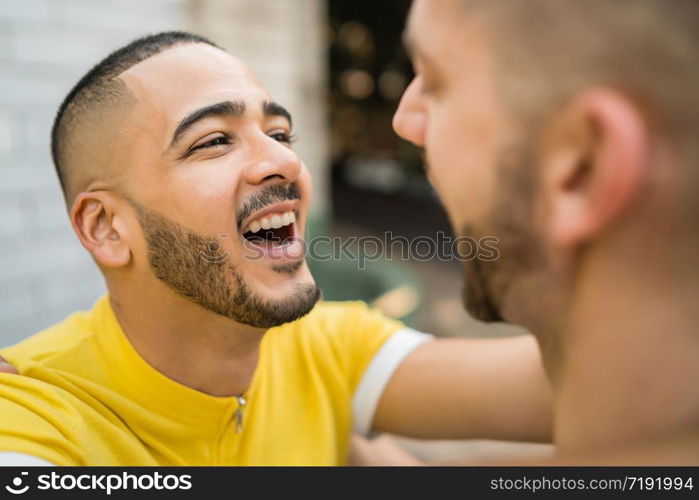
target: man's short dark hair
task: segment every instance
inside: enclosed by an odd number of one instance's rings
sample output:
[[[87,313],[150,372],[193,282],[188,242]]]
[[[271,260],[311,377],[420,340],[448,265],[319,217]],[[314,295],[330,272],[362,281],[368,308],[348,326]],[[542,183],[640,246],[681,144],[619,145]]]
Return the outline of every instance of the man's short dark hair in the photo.
[[[116,78],[122,73],[137,64],[175,45],[190,43],[203,43],[219,48],[213,42],[201,36],[181,31],[169,31],[142,37],[113,52],[87,72],[70,91],[60,106],[54,121],[51,134],[51,151],[53,162],[64,194],[68,199],[70,190],[70,168],[68,157],[70,139],[72,134],[80,134],[79,124],[84,122],[85,116],[106,104],[129,95],[124,85]]]

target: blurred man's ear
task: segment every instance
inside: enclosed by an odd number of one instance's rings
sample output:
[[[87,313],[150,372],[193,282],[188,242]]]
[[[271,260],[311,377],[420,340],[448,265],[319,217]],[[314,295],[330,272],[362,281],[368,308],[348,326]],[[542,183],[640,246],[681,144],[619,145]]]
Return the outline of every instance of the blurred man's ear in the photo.
[[[128,232],[124,217],[119,213],[118,208],[124,204],[114,195],[106,191],[81,192],[74,200],[70,215],[72,225],[81,243],[92,255],[99,265],[112,268],[126,266],[131,261],[131,251],[128,240]]]
[[[554,120],[545,138],[542,170],[543,186],[547,208],[549,234],[554,245],[568,247],[584,244],[615,223],[641,195],[648,172],[650,147],[648,130],[644,118],[631,101],[614,91],[606,89],[595,89],[580,95]]]

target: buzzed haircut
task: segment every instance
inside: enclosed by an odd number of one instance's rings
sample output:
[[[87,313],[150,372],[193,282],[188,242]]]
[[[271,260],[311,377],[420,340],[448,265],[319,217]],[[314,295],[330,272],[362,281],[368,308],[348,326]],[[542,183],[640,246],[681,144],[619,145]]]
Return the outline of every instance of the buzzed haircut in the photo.
[[[467,17],[482,26],[493,47],[496,70],[501,72],[502,95],[515,112],[533,120],[543,119],[546,113],[554,109],[583,89],[598,86],[614,87],[634,102],[656,131],[674,143],[683,152],[699,160],[699,145],[694,136],[699,128],[699,0],[459,0]]]
[[[129,99],[130,95],[122,81],[116,78],[122,73],[137,64],[175,45],[191,43],[202,43],[219,48],[216,44],[199,35],[180,31],[169,31],[142,37],[114,51],[88,71],[71,90],[61,104],[54,120],[51,135],[51,155],[66,201],[70,202],[72,168],[70,155],[72,144],[80,140],[79,136],[91,127],[99,126],[99,120],[94,119],[104,112],[109,105],[116,105]]]

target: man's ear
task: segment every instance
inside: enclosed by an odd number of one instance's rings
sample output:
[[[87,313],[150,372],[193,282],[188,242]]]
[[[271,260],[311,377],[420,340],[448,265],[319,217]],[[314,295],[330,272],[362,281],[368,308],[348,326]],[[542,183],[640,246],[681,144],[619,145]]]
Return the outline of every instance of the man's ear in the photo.
[[[81,192],[74,200],[70,214],[71,222],[74,229],[83,246],[88,250],[100,265],[113,268],[127,265],[131,259],[131,251],[127,238],[127,230],[124,218],[118,213],[119,201],[114,195],[106,191]]]
[[[542,170],[548,215],[550,237],[556,246],[576,246],[585,243],[616,222],[631,205],[640,198],[648,173],[650,149],[648,128],[643,116],[630,100],[610,89],[595,89],[580,95],[554,120],[545,138]]]

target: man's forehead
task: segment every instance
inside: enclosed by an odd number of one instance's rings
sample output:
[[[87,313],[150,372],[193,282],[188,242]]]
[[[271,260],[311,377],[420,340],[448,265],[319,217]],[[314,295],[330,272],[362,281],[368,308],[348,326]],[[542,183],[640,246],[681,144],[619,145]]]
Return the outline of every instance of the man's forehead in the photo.
[[[439,2],[433,2],[425,0],[415,0],[411,7],[403,36],[404,44],[412,56],[423,55],[425,45],[437,35],[443,31],[441,28],[453,13],[446,17],[445,12],[449,13],[449,8],[446,4],[455,0],[442,0]]]
[[[177,115],[197,105],[225,100],[260,101],[269,97],[257,81],[249,68],[241,61],[228,53],[207,44],[194,43],[175,46],[138,63],[122,73],[119,77],[140,103],[167,113]]]
[[[403,35],[403,43],[413,59],[433,62],[438,60],[444,63],[458,59],[474,50],[484,50],[487,38],[486,27],[477,8],[467,8],[458,0],[415,0],[412,5]]]

